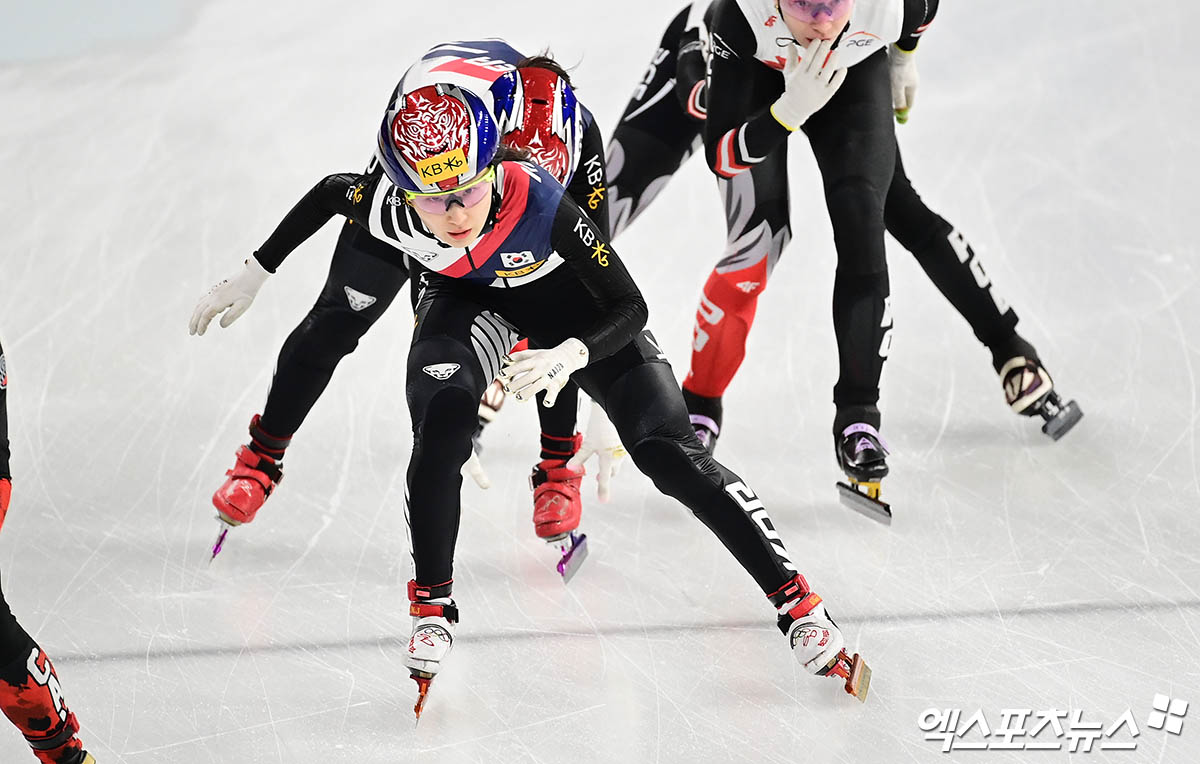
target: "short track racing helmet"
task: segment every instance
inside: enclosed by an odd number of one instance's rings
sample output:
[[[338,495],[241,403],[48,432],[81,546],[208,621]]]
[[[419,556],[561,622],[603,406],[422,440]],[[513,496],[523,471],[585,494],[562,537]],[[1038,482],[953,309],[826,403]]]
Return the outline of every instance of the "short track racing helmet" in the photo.
[[[385,114],[378,136],[377,155],[385,173],[392,183],[404,190],[416,193],[435,193],[452,190],[476,177],[493,161],[500,144],[499,131],[490,111],[481,98],[470,91],[451,84],[436,84],[422,87],[397,96]]]
[[[507,145],[527,149],[534,160],[564,185],[568,184],[577,166],[582,140],[582,110],[571,87],[565,78],[550,69],[532,66],[505,73],[491,87],[503,143]]]

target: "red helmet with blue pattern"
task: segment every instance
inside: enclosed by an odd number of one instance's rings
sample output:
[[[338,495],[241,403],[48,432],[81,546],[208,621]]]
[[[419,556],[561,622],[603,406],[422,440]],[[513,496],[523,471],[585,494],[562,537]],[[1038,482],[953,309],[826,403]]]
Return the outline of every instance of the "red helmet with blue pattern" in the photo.
[[[504,144],[529,150],[534,160],[564,185],[568,184],[577,166],[582,144],[582,110],[571,87],[564,77],[546,68],[532,66],[505,73],[491,85],[496,115]]]
[[[385,114],[378,137],[377,155],[385,173],[392,183],[404,190],[420,193],[434,193],[451,190],[475,177],[493,161],[500,144],[499,132],[490,111],[481,98],[468,90],[449,84],[436,84],[422,87],[396,97]]]

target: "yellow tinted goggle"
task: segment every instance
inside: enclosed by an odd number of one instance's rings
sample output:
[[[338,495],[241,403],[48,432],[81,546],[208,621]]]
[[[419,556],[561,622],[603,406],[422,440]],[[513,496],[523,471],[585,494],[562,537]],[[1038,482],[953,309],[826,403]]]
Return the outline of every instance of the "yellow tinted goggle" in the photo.
[[[405,191],[406,198],[412,204],[425,212],[434,213],[443,213],[449,210],[451,204],[457,202],[466,208],[473,207],[489,196],[490,184],[496,178],[495,166],[490,166],[483,174],[468,183],[450,190],[435,192],[417,192]]]

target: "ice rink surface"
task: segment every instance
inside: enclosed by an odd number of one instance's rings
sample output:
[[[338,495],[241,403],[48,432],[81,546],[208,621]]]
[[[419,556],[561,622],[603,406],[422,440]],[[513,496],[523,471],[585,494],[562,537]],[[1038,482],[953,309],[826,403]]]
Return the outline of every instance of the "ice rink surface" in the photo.
[[[533,535],[526,475],[536,456],[534,412],[511,401],[484,439],[491,490],[465,486],[455,579],[462,619],[455,650],[418,728],[413,728],[414,689],[400,658],[409,629],[402,480],[411,442],[402,379],[411,318],[402,298],[345,363],[287,453],[287,478],[254,524],[233,533],[217,563],[207,561],[216,526],[209,500],[263,399],[278,346],[318,295],[336,233],[332,224],[293,255],[236,325],[189,338],[186,323],[199,295],[238,267],[312,184],[328,173],[361,168],[392,85],[420,51],[441,40],[503,35],[524,51],[553,48],[608,135],[677,6],[620,0],[604,3],[219,2],[147,14],[109,9],[96,40],[85,25],[21,24],[25,3],[5,10],[7,37],[45,42],[1,64],[0,330],[8,357],[15,498],[0,542],[4,592],[21,621],[53,657],[89,748],[103,764],[165,762],[834,762],[1037,761],[1192,762],[1200,756],[1200,407],[1200,268],[1197,263],[1198,67],[1187,43],[1200,20],[1196,4],[1170,0],[1136,12],[1129,2],[950,2],[920,46],[921,88],[910,123],[898,128],[908,171],[927,201],[966,233],[1064,393],[1083,407],[1086,419],[1058,444],[1007,411],[987,354],[903,249],[890,249],[896,343],[884,374],[884,431],[895,451],[885,490],[897,517],[886,529],[838,505],[829,433],[836,366],[829,305],[835,254],[813,164],[801,137],[792,138],[794,240],[762,300],[746,363],[729,392],[719,457],[754,485],[803,571],[876,674],[865,706],[797,666],[757,588],[704,527],[627,465],[611,505],[598,504],[589,478],[584,522],[593,555],[567,588],[553,571],[554,555]],[[721,215],[709,171],[693,160],[617,246],[648,298],[653,328],[682,376],[698,290],[723,246]],[[994,729],[1004,709],[1073,710],[1108,728],[1129,708],[1141,734],[1114,733],[1136,751],[1050,752],[944,752],[917,724],[927,707],[983,712]],[[1179,736],[1147,725],[1157,693],[1193,703]],[[33,761],[16,731],[0,724],[0,762]]]

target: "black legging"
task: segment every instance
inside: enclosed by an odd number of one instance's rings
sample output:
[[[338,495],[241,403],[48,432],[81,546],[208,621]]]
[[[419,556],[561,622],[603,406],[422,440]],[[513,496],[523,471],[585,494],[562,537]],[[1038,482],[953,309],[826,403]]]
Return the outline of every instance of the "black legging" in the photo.
[[[878,426],[879,379],[888,350],[891,321],[887,305],[889,287],[884,238],[884,207],[895,167],[896,146],[886,52],[880,51],[847,71],[844,83],[828,104],[803,124],[821,174],[838,257],[833,292],[833,321],[838,344],[840,375],[833,394],[838,410],[833,429],[836,434],[846,425],[862,421]]]
[[[496,289],[431,275],[418,307],[418,320],[408,358],[407,394],[414,431],[414,448],[408,472],[408,514],[416,580],[425,586],[451,581],[454,549],[460,518],[460,468],[469,454],[475,402],[490,379],[493,349],[472,336],[472,328],[506,326],[545,347],[553,347],[570,337],[582,335],[599,317],[594,301],[566,266],[538,281],[512,289]],[[686,505],[724,544],[767,594],[775,591],[796,572],[762,504],[741,479],[714,460],[694,436],[675,377],[657,345],[646,332],[613,355],[594,362],[571,377],[604,408],[637,467],[651,478],[659,490]]]
[[[976,255],[960,232],[924,203],[907,177],[895,142],[885,53],[881,53],[849,69],[846,81],[833,100],[804,126],[822,173],[840,255],[834,293],[834,318],[842,365],[836,399],[848,405],[861,404],[874,416],[883,340],[883,298],[889,294],[881,231],[884,226],[915,257],[933,283],[969,323],[977,338],[995,353],[1033,352],[1015,333],[1018,316],[994,291]],[[686,8],[671,21],[653,59],[649,81],[638,86],[609,142],[614,234],[621,232],[647,208],[680,166],[694,153],[704,123],[687,115],[678,98],[668,95],[651,102],[652,97],[666,89],[689,94],[695,82],[676,82],[675,57],[688,12]],[[780,152],[735,178],[752,177],[739,185],[717,180],[726,207],[727,243],[717,268],[728,262],[745,232],[765,221],[774,239],[761,251],[768,257],[768,277],[789,232],[787,197],[786,153]],[[756,100],[769,103],[780,94],[779,74],[765,67],[745,86],[761,94]],[[861,336],[871,337],[868,345],[845,352],[857,324]],[[867,128],[850,132],[843,125],[858,116]],[[753,214],[741,209],[752,204]]]

